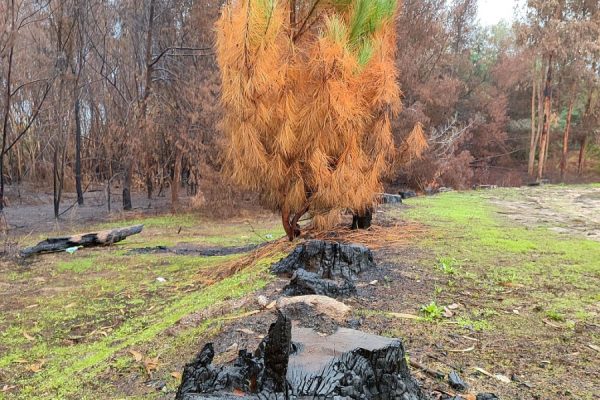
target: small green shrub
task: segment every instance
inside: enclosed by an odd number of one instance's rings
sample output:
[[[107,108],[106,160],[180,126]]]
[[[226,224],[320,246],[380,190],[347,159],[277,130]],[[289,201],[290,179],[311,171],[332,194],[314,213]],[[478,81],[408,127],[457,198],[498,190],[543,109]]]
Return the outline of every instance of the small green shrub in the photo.
[[[565,317],[563,314],[556,310],[550,310],[546,311],[546,316],[550,319],[556,321],[561,322],[565,321]]]
[[[454,275],[456,272],[455,264],[456,266],[456,260],[452,258],[444,257],[438,259],[437,267],[445,274],[448,275]]]
[[[437,305],[435,301],[431,301],[428,305],[425,305],[421,307],[421,312],[425,317],[426,320],[432,321],[438,319],[442,317],[444,311],[443,307]]]

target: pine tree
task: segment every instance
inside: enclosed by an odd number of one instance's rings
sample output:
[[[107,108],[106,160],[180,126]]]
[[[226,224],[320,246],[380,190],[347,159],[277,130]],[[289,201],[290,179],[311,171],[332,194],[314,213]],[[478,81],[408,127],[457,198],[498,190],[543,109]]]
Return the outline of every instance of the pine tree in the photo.
[[[406,158],[422,151],[426,143],[419,125],[400,150],[394,148],[390,121],[399,111],[401,106],[395,59],[396,44],[394,24],[398,6],[396,0],[323,0],[319,1],[235,0],[225,6],[217,26],[217,57],[221,72],[222,89],[221,100],[224,110],[222,128],[228,140],[225,168],[236,183],[245,188],[259,191],[262,200],[267,207],[281,212],[283,225],[290,240],[299,235],[298,221],[303,214],[310,213],[316,228],[328,228],[338,222],[343,208],[362,215],[376,204],[377,196],[382,190],[381,179],[392,159],[400,153]]]

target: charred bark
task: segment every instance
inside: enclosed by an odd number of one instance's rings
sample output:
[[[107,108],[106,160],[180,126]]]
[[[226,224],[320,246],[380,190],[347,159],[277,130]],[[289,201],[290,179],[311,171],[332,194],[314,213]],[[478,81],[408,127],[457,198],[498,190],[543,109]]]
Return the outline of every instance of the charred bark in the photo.
[[[94,233],[88,233],[65,237],[49,238],[38,243],[37,245],[25,248],[19,252],[22,257],[27,257],[36,254],[63,251],[68,248],[81,246],[86,247],[109,245],[123,240],[129,236],[140,233],[143,229],[143,225],[135,225],[135,226],[120,228]]]
[[[81,138],[82,134],[81,129],[80,103],[80,99],[77,97],[75,101],[74,109],[75,119],[75,173],[75,179],[77,198],[77,202],[80,206],[84,204],[82,185],[81,157]]]
[[[283,290],[284,294],[288,296],[317,295],[323,295],[331,297],[337,297],[350,296],[356,292],[356,287],[353,281],[349,279],[327,279],[314,272],[309,272],[303,269],[298,269],[293,275],[288,285]]]
[[[186,400],[208,398],[212,396],[222,398],[229,398],[235,390],[255,396],[262,392],[277,394],[287,392],[286,377],[291,347],[291,320],[279,312],[276,322],[271,325],[268,336],[261,342],[254,355],[246,350],[241,350],[235,363],[229,366],[213,366],[214,351],[212,343],[207,343],[193,361],[185,366],[181,383],[176,396],[176,400]]]
[[[354,283],[360,273],[375,266],[372,253],[369,249],[361,245],[313,240],[299,245],[289,256],[272,265],[272,272],[276,274],[285,274],[291,277],[290,283],[284,289],[284,293],[289,296],[305,295],[310,294],[324,295],[332,297],[352,295],[356,289]]]
[[[290,319],[279,313],[277,322],[272,325],[267,336],[253,355],[242,349],[235,363],[229,366],[211,366],[214,355],[212,344],[208,343],[190,364],[186,364],[176,400],[196,400],[213,398],[226,399],[299,399],[303,398],[320,399],[385,399],[426,400],[425,396],[411,375],[406,360],[406,353],[400,340],[373,335],[350,329],[341,328],[331,335],[325,336],[307,328],[291,327]]]
[[[273,265],[271,269],[274,274],[286,274],[290,277],[297,269],[303,269],[307,271],[317,273],[319,276],[330,279],[340,277],[347,279],[355,279],[358,274],[375,266],[372,252],[366,246],[355,244],[347,244],[318,240],[311,240],[297,246],[291,254]]]

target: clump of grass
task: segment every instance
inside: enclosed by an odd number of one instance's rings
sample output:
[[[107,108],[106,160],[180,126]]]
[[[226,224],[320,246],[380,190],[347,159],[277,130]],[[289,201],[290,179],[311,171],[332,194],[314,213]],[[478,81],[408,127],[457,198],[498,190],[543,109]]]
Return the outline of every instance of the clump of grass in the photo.
[[[474,320],[469,318],[459,317],[456,321],[460,327],[480,332],[481,331],[486,331],[492,329],[492,325],[488,320],[484,319],[478,320]]]
[[[95,258],[87,256],[88,257],[79,257],[72,260],[66,261],[61,261],[57,264],[56,269],[60,272],[65,272],[67,271],[77,273],[81,273],[86,271],[93,267],[95,263]]]
[[[423,315],[424,315],[424,319],[428,321],[433,321],[441,318],[443,314],[444,310],[441,306],[437,305],[435,301],[431,301],[429,304],[422,306],[420,310]]]
[[[453,275],[457,272],[455,266],[457,262],[454,258],[447,257],[443,257],[438,259],[437,266],[444,274],[449,275]]]
[[[546,316],[550,319],[559,322],[563,322],[565,321],[565,317],[563,314],[556,310],[551,309],[546,311]]]

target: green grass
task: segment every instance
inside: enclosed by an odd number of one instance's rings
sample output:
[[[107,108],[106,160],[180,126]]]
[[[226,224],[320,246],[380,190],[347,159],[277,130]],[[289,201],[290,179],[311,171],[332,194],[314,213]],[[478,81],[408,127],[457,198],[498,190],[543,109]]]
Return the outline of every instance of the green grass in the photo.
[[[456,269],[455,264],[456,266],[457,262],[455,259],[446,257],[442,257],[438,259],[437,266],[442,272],[443,273],[447,275],[453,275],[456,273]]]
[[[129,254],[129,249],[161,245],[210,247],[241,246],[279,237],[283,231],[275,221],[266,221],[256,228],[245,222],[202,222],[194,215],[163,216],[113,222],[93,227],[84,227],[80,231],[90,231],[132,224],[143,223],[145,227],[143,232],[108,248],[81,249],[73,254],[59,253],[41,256],[32,260],[33,264],[26,266],[10,266],[0,269],[0,278],[28,289],[15,299],[16,304],[0,312],[0,383],[16,385],[18,389],[0,393],[0,398],[45,399],[75,398],[79,399],[115,398],[120,396],[114,380],[119,373],[130,373],[136,369],[145,374],[143,366],[133,363],[127,349],[136,348],[145,349],[145,354],[159,356],[165,363],[182,361],[181,348],[191,349],[206,334],[217,331],[223,324],[220,317],[208,319],[200,324],[183,328],[173,337],[164,334],[182,318],[199,312],[230,299],[237,299],[263,287],[272,277],[266,272],[270,263],[281,258],[280,254],[260,260],[236,275],[217,282],[211,281],[211,271],[226,262],[240,258],[242,254],[208,257],[168,254]],[[172,391],[178,385],[168,371],[157,371]],[[43,360],[41,371],[35,372],[28,369]],[[139,398],[154,398],[157,393]]]
[[[484,192],[453,192],[431,197],[420,197],[406,202],[413,207],[401,215],[433,227],[433,235],[422,240],[421,245],[438,254],[438,270],[443,274],[457,271],[449,260],[461,260],[461,270],[455,274],[460,277],[474,279],[490,290],[502,290],[503,285],[519,284],[529,288],[534,301],[546,304],[546,309],[553,309],[565,315],[568,319],[578,320],[582,311],[594,305],[600,295],[600,243],[582,238],[568,237],[554,233],[543,227],[531,228],[513,223],[497,214],[495,207],[489,203]],[[513,191],[505,190],[503,194],[512,195]]]
[[[166,329],[172,326],[184,316],[204,309],[225,300],[238,298],[264,286],[267,281],[265,271],[272,259],[260,260],[255,266],[211,286],[191,292],[182,296],[151,313],[141,313],[126,321],[104,337],[100,335],[98,340],[70,346],[60,346],[62,340],[60,333],[57,341],[39,341],[26,350],[21,349],[0,358],[0,368],[9,368],[18,359],[36,360],[44,358],[48,359],[42,371],[17,381],[23,388],[20,395],[24,398],[64,398],[79,392],[85,380],[90,380],[105,367],[107,360],[119,351],[141,343],[151,342]],[[53,304],[40,314],[40,319],[37,323],[42,328],[44,324],[52,324],[65,320],[93,318],[120,302],[113,298],[106,304],[97,301],[61,311],[57,304]],[[16,347],[25,345],[27,340],[18,326],[13,326],[2,333],[4,342]],[[125,307],[145,307],[145,300],[133,299],[126,302]],[[96,288],[103,287],[103,283],[94,280],[89,286]],[[28,333],[35,334],[37,329],[31,328]],[[70,301],[62,298],[61,302]]]
[[[431,321],[437,320],[442,318],[442,315],[444,311],[444,308],[438,305],[435,301],[431,301],[429,304],[422,306],[420,310],[421,312],[424,316],[426,320]]]

